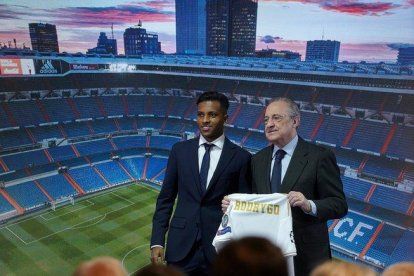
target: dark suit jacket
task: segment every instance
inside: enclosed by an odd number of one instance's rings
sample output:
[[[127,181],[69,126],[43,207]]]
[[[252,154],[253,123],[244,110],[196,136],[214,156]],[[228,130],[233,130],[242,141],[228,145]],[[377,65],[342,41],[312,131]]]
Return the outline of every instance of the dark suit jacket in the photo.
[[[282,182],[281,193],[287,193],[291,191],[297,191],[302,193],[308,199],[313,201],[317,208],[317,216],[307,215],[298,207],[292,209],[294,237],[298,255],[294,259],[296,276],[304,275],[308,275],[312,268],[321,262],[331,257],[328,230],[326,223],[327,220],[343,217],[347,212],[347,205],[340,176],[340,172],[333,152],[325,148],[311,144],[300,138],[293,154],[284,178]],[[273,146],[269,146],[260,151],[252,157],[252,162],[253,192],[261,194],[271,193],[270,182],[270,172]]]
[[[250,153],[231,142],[226,137],[221,155],[216,169],[208,186],[207,191],[203,194],[200,186],[198,160],[198,151],[199,137],[174,144],[170,153],[164,180],[157,202],[153,222],[151,245],[164,245],[166,232],[168,231],[168,237],[166,249],[166,262],[177,262],[185,258],[196,241],[197,235],[201,238],[205,254],[210,263],[216,255],[212,242],[222,218],[221,201],[225,195],[237,192],[251,193],[251,176],[250,165],[251,157]],[[174,201],[178,197],[174,214],[170,222]]]

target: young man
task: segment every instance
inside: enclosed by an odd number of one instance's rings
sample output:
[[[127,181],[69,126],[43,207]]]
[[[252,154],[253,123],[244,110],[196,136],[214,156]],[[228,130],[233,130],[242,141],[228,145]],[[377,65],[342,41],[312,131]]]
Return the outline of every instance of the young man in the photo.
[[[287,98],[277,98],[272,100],[266,108],[264,120],[266,138],[271,145],[261,150],[252,157],[252,177],[253,181],[252,188],[254,193],[262,194],[275,193],[286,193],[292,209],[294,238],[298,256],[294,257],[294,268],[296,276],[309,275],[312,269],[319,264],[331,258],[328,229],[326,224],[327,220],[341,218],[346,214],[348,209],[340,176],[340,172],[333,152],[327,149],[307,142],[298,136],[297,131],[300,124],[300,111],[295,102]],[[228,199],[224,198],[222,206],[224,212],[229,204]]]
[[[227,97],[219,92],[204,92],[197,100],[197,122],[200,133],[199,137],[175,144],[170,153],[164,180],[157,202],[154,216],[151,243],[151,260],[154,264],[159,261],[164,261],[164,254],[165,236],[168,230],[168,237],[166,245],[165,259],[168,264],[177,266],[189,275],[207,275],[211,268],[213,260],[216,255],[212,242],[221,220],[222,216],[220,201],[225,195],[237,192],[247,193],[251,192],[250,153],[231,142],[224,135],[224,125],[228,117],[227,112],[229,105]],[[176,207],[170,222],[170,220],[176,198],[177,198]]]

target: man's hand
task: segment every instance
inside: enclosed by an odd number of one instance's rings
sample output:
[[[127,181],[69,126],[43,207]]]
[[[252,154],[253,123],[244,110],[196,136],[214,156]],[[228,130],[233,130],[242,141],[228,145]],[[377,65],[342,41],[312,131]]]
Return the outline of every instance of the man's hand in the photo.
[[[297,207],[301,208],[302,211],[306,213],[310,213],[312,209],[311,210],[311,205],[309,201],[307,200],[303,194],[299,192],[292,191],[288,193],[288,200],[291,206],[293,207]]]
[[[222,201],[222,204],[221,205],[223,213],[225,213],[226,212],[228,207],[230,203],[230,201],[228,197],[229,196],[225,196]]]
[[[153,246],[155,247],[151,248],[151,262],[152,264],[156,264],[163,263],[164,261],[164,248],[160,246]]]

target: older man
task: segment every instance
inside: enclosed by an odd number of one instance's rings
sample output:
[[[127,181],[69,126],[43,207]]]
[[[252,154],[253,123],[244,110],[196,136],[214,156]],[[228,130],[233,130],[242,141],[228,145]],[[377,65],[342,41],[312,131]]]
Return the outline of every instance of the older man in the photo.
[[[295,102],[287,98],[277,98],[272,100],[266,108],[264,120],[266,138],[272,144],[257,153],[252,157],[252,173],[253,183],[252,188],[254,193],[264,194],[271,193],[286,193],[290,204],[292,208],[294,237],[298,255],[294,259],[295,276],[309,275],[313,268],[324,261],[331,258],[328,229],[326,224],[327,220],[341,218],[347,213],[347,205],[340,176],[340,172],[333,151],[307,142],[298,136],[297,131],[300,124],[300,111]],[[223,211],[228,207],[228,199],[225,197],[222,203]]]

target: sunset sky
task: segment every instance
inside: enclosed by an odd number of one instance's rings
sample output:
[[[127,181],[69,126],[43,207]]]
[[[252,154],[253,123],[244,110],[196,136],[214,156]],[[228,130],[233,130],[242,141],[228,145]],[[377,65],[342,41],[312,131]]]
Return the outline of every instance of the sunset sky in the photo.
[[[376,1],[352,0],[325,1],[319,0],[259,0],[256,49],[271,48],[279,50],[290,50],[300,52],[304,60],[307,40],[326,39],[341,41],[339,60],[356,61],[366,60],[375,62],[382,61],[396,62],[397,53],[396,48],[403,46],[414,46],[414,0]],[[111,37],[111,24],[114,24],[114,36],[117,40],[119,54],[124,54],[123,33],[126,28],[134,26],[141,20],[145,29],[149,32],[157,33],[164,52],[175,53],[175,7],[174,0],[90,0],[86,1],[74,0],[29,0],[1,0],[0,5],[0,42],[3,44],[16,38],[18,47],[25,45],[31,47],[28,24],[38,22],[56,24],[60,51],[73,52],[83,52],[96,46],[98,35],[102,31]]]

